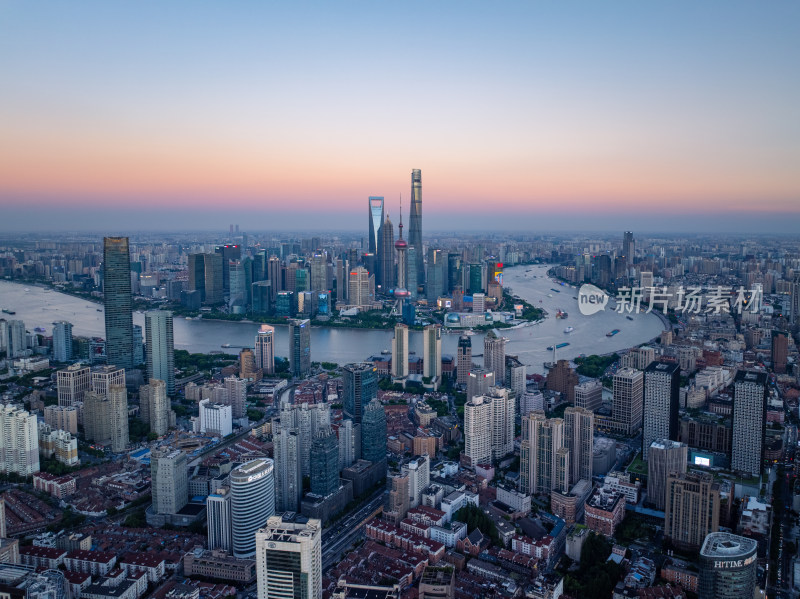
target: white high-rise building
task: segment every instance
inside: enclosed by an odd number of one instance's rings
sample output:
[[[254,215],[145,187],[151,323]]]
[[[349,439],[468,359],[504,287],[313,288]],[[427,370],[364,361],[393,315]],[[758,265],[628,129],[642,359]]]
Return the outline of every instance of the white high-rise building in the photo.
[[[91,371],[91,391],[103,396],[108,396],[110,387],[113,386],[125,386],[125,372],[124,368],[118,368],[113,365],[94,367]]]
[[[252,557],[256,550],[255,533],[266,524],[268,518],[275,513],[275,495],[274,464],[272,460],[267,458],[259,458],[245,463],[231,471],[229,476],[231,499],[232,549],[233,555],[240,558]]]
[[[423,332],[423,376],[428,377],[441,379],[442,373],[442,330],[441,325],[436,324],[425,326]]]
[[[422,491],[430,484],[430,461],[427,455],[417,457],[401,467],[401,473],[408,476],[409,492],[409,507],[416,507],[420,503]]]
[[[72,360],[72,324],[67,321],[59,321],[53,323],[53,359],[58,362],[68,362]]]
[[[554,490],[568,493],[569,487],[569,450],[564,447],[564,420],[560,418],[547,419],[544,412],[532,412],[522,417],[522,438],[520,460],[520,490],[525,493],[532,494],[549,493]]]
[[[505,361],[505,338],[497,336],[493,331],[489,331],[484,340],[484,368],[494,374],[495,385],[504,386],[506,382],[505,379],[506,370]]]
[[[486,394],[474,397],[465,404],[465,423],[464,427],[465,447],[465,453],[470,459],[472,465],[489,463],[513,452],[514,432],[514,398],[510,397],[507,389],[499,387],[491,387]]]
[[[631,436],[642,426],[644,385],[643,371],[630,368],[621,368],[613,377],[613,419],[616,432],[626,435]]]
[[[145,312],[146,360],[148,378],[165,381],[167,394],[173,394],[175,390],[174,346],[173,329],[173,315],[171,311],[161,310],[153,310]]]
[[[493,372],[484,368],[471,368],[467,377],[467,401],[477,396],[486,394],[491,387],[495,386],[495,376]]]
[[[492,436],[491,432],[492,408],[491,403],[481,394],[467,401],[464,407],[464,430],[465,448],[464,453],[473,465],[490,463],[492,454]]]
[[[218,549],[230,552],[232,548],[231,496],[229,488],[225,487],[219,487],[215,493],[209,495],[206,502],[207,510],[207,519],[208,549],[213,550]]]
[[[291,513],[272,516],[266,521],[266,526],[255,534],[258,599],[290,599],[296,597],[311,599],[322,599],[322,524],[320,520],[306,518],[298,514]]]
[[[767,393],[767,375],[763,372],[738,371],[736,375],[734,385],[732,447],[731,470],[756,476],[761,473],[763,458],[763,449],[765,434],[765,424]]]
[[[519,403],[520,411],[520,415],[523,416],[533,411],[544,411],[545,407],[545,402],[543,394],[538,390],[527,390],[521,395]]]
[[[151,477],[153,512],[157,514],[175,514],[188,503],[188,468],[186,454],[179,450],[165,449],[151,453]]]
[[[310,476],[310,456],[311,444],[319,431],[330,426],[331,422],[330,411],[330,404],[326,403],[311,404],[306,403],[291,405],[283,405],[280,414],[280,421],[282,426],[297,430],[300,437],[300,451],[299,458],[302,469],[302,476]]]
[[[394,337],[392,341],[392,376],[396,378],[403,378],[409,376],[409,330],[407,325],[401,324],[396,324],[394,332]]]
[[[575,406],[588,409],[594,412],[602,406],[602,392],[603,388],[600,380],[590,380],[575,386]]]
[[[57,430],[63,430],[77,436],[78,428],[78,411],[76,407],[70,406],[51,405],[44,408],[44,419],[46,424]]]
[[[657,439],[666,439],[677,440],[679,431],[679,423],[678,419],[680,387],[680,370],[678,364],[670,364],[653,361],[644,369],[643,430],[642,459],[647,461],[647,455],[651,444]]]
[[[510,389],[512,396],[518,401],[525,392],[527,383],[526,376],[526,366],[520,362],[516,356],[507,356],[506,355],[505,359],[506,387]]]
[[[299,511],[302,494],[302,470],[300,457],[301,453],[301,444],[300,433],[295,429],[281,426],[274,430],[273,436],[276,488],[276,508],[279,512],[288,511]]]
[[[128,412],[127,389],[124,385],[112,385],[108,387],[107,392],[110,414],[111,452],[115,453],[120,453],[125,451],[129,444],[129,431]]]
[[[77,402],[82,402],[86,393],[90,390],[91,378],[91,371],[89,367],[78,364],[74,364],[65,369],[57,371],[57,383],[58,405],[68,407],[72,406]]]
[[[246,416],[247,390],[247,381],[234,376],[229,376],[224,379],[224,383],[228,396],[228,402],[231,406],[233,419],[238,419]]]
[[[25,356],[27,352],[27,337],[24,322],[20,320],[8,320],[5,326],[5,339],[4,346],[6,350],[8,358],[15,358]]]
[[[261,369],[263,373],[269,375],[274,374],[275,370],[274,353],[274,327],[265,324],[260,327],[255,339],[255,356],[256,368]]]
[[[591,482],[593,471],[594,419],[594,413],[590,410],[583,408],[570,406],[564,411],[564,423],[565,447],[569,449],[571,458],[570,473],[570,485],[574,484],[583,479]]]
[[[366,306],[372,303],[372,298],[369,272],[363,266],[359,266],[349,271],[348,288],[348,296],[346,300],[348,305],[357,306]],[[340,301],[344,301],[343,297]]]
[[[23,477],[27,477],[40,470],[38,429],[36,416],[13,404],[2,404],[0,408],[0,471],[7,474],[15,473]]]
[[[491,400],[492,412],[491,426],[492,434],[492,459],[498,460],[514,451],[514,436],[515,402],[508,389],[501,387],[492,387],[486,397]]]
[[[169,426],[169,418],[170,404],[167,398],[166,383],[163,381],[155,379],[150,379],[149,384],[141,386],[139,391],[141,419],[150,426],[150,431],[160,437],[167,433]]]
[[[346,419],[342,420],[338,430],[340,463],[339,465],[340,471],[348,467],[354,463],[360,456],[360,424],[356,423],[349,419]]]
[[[217,403],[212,403],[207,399],[200,402],[199,404],[200,432],[217,435],[224,437],[232,433],[232,410],[231,406]]]

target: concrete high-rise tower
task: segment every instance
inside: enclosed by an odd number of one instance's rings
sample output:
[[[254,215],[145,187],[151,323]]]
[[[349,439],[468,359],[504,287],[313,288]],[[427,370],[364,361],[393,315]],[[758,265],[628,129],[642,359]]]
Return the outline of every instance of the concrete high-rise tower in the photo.
[[[750,598],[755,596],[755,592],[758,582],[757,576],[758,562],[757,548],[759,543],[754,539],[740,536],[725,532],[714,532],[706,536],[700,550],[698,595],[699,599],[726,599],[732,597]]]
[[[339,450],[337,438],[329,426],[320,430],[311,444],[310,455],[310,483],[311,493],[323,497],[328,496],[339,489]]]
[[[358,423],[361,422],[364,409],[377,395],[377,374],[376,367],[371,363],[354,363],[345,365],[343,369],[343,409],[344,417]]]
[[[642,459],[647,460],[649,448],[654,440],[661,439],[677,440],[679,429],[678,417],[680,385],[680,369],[678,364],[670,364],[654,361],[647,366],[644,372],[643,434],[642,449]]]
[[[734,386],[731,469],[737,472],[745,473],[754,476],[758,476],[762,470],[767,394],[767,375],[763,372],[754,372],[740,371],[736,374]]]
[[[376,282],[381,288],[381,293],[387,294],[394,289],[395,283],[394,244],[394,231],[392,222],[387,214],[379,232],[379,244],[378,277],[376,277]]]
[[[424,284],[425,278],[422,238],[422,202],[421,179],[421,169],[413,169],[411,176],[411,201],[409,223],[409,238],[408,243],[415,248],[415,252],[417,280],[417,284]]]
[[[105,237],[103,262],[104,276],[103,280],[106,345],[107,362],[126,369],[133,369],[133,336],[131,279],[129,241],[127,237]]]
[[[644,388],[642,371],[630,368],[622,368],[613,376],[613,417],[615,430],[624,435],[633,435],[642,425],[643,398]]]
[[[293,376],[298,377],[304,377],[308,375],[311,369],[310,338],[310,320],[307,319],[303,320],[291,320],[289,329],[290,349],[289,357],[290,359],[290,371]]]
[[[506,371],[505,364],[505,338],[497,336],[493,330],[489,332],[484,339],[484,368],[489,371],[493,372],[495,384],[501,386],[505,386],[505,375]]]
[[[175,514],[188,503],[188,467],[186,454],[180,450],[165,449],[152,452],[151,457],[151,480],[153,513],[158,514]]]
[[[423,331],[423,376],[428,377],[437,377],[441,380],[442,372],[442,327],[438,324],[426,325]]]
[[[11,404],[0,405],[0,472],[6,474],[15,473],[23,477],[27,477],[40,470],[37,416]]]
[[[391,372],[393,377],[401,378],[409,376],[409,330],[407,325],[401,324],[396,324],[395,329],[395,335],[392,341],[392,368]]]
[[[219,549],[230,552],[232,543],[232,527],[230,511],[230,490],[226,487],[220,487],[213,493],[207,497],[206,505],[207,511],[207,526],[208,548],[212,550]]]
[[[626,266],[632,266],[634,261],[635,247],[635,243],[632,231],[625,231],[623,239],[623,257],[625,261]]]
[[[296,429],[281,425],[273,434],[275,466],[276,492],[276,507],[278,511],[298,511],[302,494],[301,441],[299,433]]]
[[[255,533],[266,524],[268,518],[275,513],[275,498],[274,465],[270,458],[258,458],[245,463],[230,472],[232,541],[233,556],[241,558],[254,556],[256,550]]]
[[[72,360],[72,324],[67,321],[59,321],[53,323],[53,359],[58,362],[67,362]]]
[[[570,470],[570,485],[574,484],[583,479],[591,482],[593,471],[593,447],[594,413],[590,410],[584,408],[569,406],[564,413],[564,428],[565,446],[570,452],[571,461]]]
[[[170,404],[167,398],[166,385],[164,381],[156,379],[150,379],[149,384],[141,386],[139,391],[141,419],[150,426],[150,431],[160,437],[167,433],[169,426],[169,416]]]
[[[369,229],[368,252],[377,255],[379,246],[378,234],[381,226],[384,220],[384,197],[380,196],[370,196],[368,201],[369,203],[368,209]]]
[[[263,373],[269,375],[274,374],[275,369],[274,356],[274,327],[265,324],[260,327],[255,339],[255,364],[256,368],[261,369]]]
[[[68,407],[72,406],[77,402],[82,402],[86,393],[90,390],[91,384],[91,371],[89,367],[78,364],[74,364],[62,370],[57,371],[57,382],[58,406]]]
[[[165,381],[167,393],[171,395],[175,392],[174,345],[173,330],[173,316],[171,311],[159,310],[154,310],[145,312],[146,360],[148,378]]]
[[[127,390],[124,385],[111,385],[108,390],[108,397],[110,413],[111,452],[118,453],[124,452],[129,444],[129,432],[128,411]]]
[[[686,444],[666,439],[656,439],[651,443],[648,453],[648,467],[647,502],[663,512],[666,504],[667,478],[670,473],[684,474],[687,469],[688,448]]]
[[[387,435],[387,429],[386,418],[384,408],[379,400],[375,399],[365,406],[364,413],[361,424],[361,438],[362,444],[361,449],[362,459],[376,463],[386,459]]]
[[[461,335],[458,341],[457,354],[457,385],[466,386],[469,378],[469,373],[472,368],[472,350],[470,337],[466,335]]]
[[[258,599],[280,599],[298,597],[309,599],[322,599],[322,524],[320,520],[307,518],[296,513],[285,513],[268,518],[265,527],[257,531],[255,537]]]

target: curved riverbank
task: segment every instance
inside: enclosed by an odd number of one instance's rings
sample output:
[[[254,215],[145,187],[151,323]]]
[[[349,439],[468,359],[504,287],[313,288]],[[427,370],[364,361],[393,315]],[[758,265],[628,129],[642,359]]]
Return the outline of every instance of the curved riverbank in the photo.
[[[631,321],[613,312],[601,312],[589,317],[581,315],[573,298],[578,292],[554,282],[546,274],[547,266],[508,267],[504,274],[506,284],[531,305],[546,311],[547,315],[540,321],[527,322],[517,327],[497,329],[497,333],[507,338],[506,354],[516,356],[529,367],[529,372],[544,372],[543,362],[551,360],[553,353],[545,347],[568,341],[569,346],[557,351],[557,357],[571,359],[580,355],[613,353],[648,342],[664,330],[661,319],[652,314],[639,314]],[[0,306],[14,309],[18,314],[4,317],[23,320],[30,331],[35,327],[45,327],[49,335],[52,321],[60,320],[71,321],[75,335],[105,337],[104,312],[96,301],[67,294],[31,283],[0,282]],[[362,361],[391,348],[392,330],[312,326],[312,360],[342,364]],[[252,347],[260,323],[213,319],[187,320],[176,315],[174,322],[175,348],[202,353],[219,352],[238,353],[232,346]],[[275,355],[286,356],[289,350],[288,327],[280,324],[276,328]],[[443,354],[456,355],[459,334],[442,335]],[[410,331],[409,350],[422,357],[422,335],[420,331]],[[483,353],[483,331],[470,336],[475,356]],[[134,313],[134,324],[144,325],[143,313]],[[554,317],[559,309],[569,314],[566,322]],[[605,334],[612,329],[621,329],[619,334],[609,338]],[[567,325],[575,327],[572,333],[563,332]],[[561,292],[553,293],[556,284]],[[222,348],[222,344],[229,344],[231,348]]]

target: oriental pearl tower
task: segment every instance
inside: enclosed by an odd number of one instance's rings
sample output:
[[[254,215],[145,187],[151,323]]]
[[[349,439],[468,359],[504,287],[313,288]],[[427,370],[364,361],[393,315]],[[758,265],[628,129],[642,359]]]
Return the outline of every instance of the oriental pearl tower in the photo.
[[[394,245],[397,255],[397,285],[393,292],[396,302],[393,311],[394,314],[402,314],[402,308],[403,302],[411,295],[406,288],[406,275],[407,271],[406,264],[406,253],[408,248],[408,244],[403,238],[402,207],[402,196],[400,199],[400,210],[399,237]]]

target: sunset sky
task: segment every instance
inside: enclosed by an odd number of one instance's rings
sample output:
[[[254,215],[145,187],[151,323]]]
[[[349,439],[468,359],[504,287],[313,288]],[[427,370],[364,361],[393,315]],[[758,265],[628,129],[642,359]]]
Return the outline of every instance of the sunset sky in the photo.
[[[689,228],[798,231],[800,223],[800,2],[698,1],[361,2],[352,0],[320,2],[42,2],[0,1],[0,229],[223,228],[236,221],[246,229],[366,229],[368,195],[385,195],[392,215],[402,192],[406,219],[411,168],[422,168],[425,228],[510,229],[677,228],[691,216]]]

